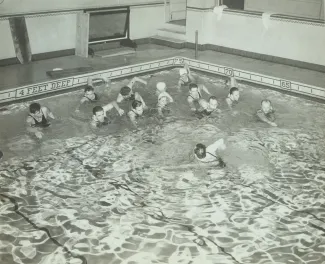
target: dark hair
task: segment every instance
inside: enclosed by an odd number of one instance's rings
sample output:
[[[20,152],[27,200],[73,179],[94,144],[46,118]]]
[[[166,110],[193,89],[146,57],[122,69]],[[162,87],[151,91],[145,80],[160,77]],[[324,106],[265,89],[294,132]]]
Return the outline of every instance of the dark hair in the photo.
[[[261,102],[261,106],[264,102],[267,103],[271,104],[271,101],[267,99],[263,99]]]
[[[91,86],[89,85],[85,87],[84,91],[85,93],[90,91],[94,91],[94,88]]]
[[[136,100],[134,100],[132,103],[132,108],[135,109],[143,104],[141,103],[143,102]]]
[[[99,106],[95,106],[93,109],[93,115],[96,115],[97,112],[104,111],[103,107]]]
[[[1,160],[3,156],[3,153],[0,149],[0,160]]]
[[[194,152],[196,156],[200,159],[205,158],[206,154],[206,146],[203,144],[200,143],[196,145],[194,149]]]
[[[216,96],[212,96],[209,98],[209,102],[211,100],[216,100],[217,102],[217,97]]]
[[[190,83],[189,86],[189,90],[191,90],[193,88],[198,88],[198,85],[194,83]]]
[[[239,91],[240,90],[236,87],[233,87],[231,88],[229,93],[232,95],[235,91]]]
[[[131,93],[131,88],[127,86],[125,86],[121,88],[120,93],[122,96],[126,96],[129,95],[130,91]]]
[[[30,113],[34,114],[36,112],[41,110],[41,107],[39,103],[32,103],[29,107]]]

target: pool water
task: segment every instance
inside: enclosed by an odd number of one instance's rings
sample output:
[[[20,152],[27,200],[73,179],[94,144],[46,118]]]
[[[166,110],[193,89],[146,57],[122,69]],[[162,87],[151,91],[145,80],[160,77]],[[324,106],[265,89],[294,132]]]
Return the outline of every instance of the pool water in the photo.
[[[272,91],[240,84],[241,94],[240,102],[237,107],[241,114],[237,116],[231,116],[223,102],[228,92],[222,79],[196,74],[199,82],[204,83],[211,92],[218,97],[222,113],[219,117],[199,120],[192,116],[186,101],[186,91],[180,94],[176,91],[177,69],[142,77],[150,82],[147,89],[140,85],[134,89],[140,91],[149,106],[154,108],[156,100],[153,93],[155,82],[165,81],[176,102],[171,108],[173,117],[161,124],[151,115],[139,131],[133,131],[125,119],[121,118],[121,132],[99,136],[91,134],[86,121],[93,106],[86,106],[77,117],[73,112],[82,91],[40,100],[42,104],[47,105],[61,120],[53,125],[42,142],[37,142],[24,133],[24,125],[28,104],[16,104],[0,115],[1,148],[7,157],[1,164],[0,249],[0,264],[23,263],[60,264],[64,263],[129,264],[167,263],[172,264],[283,263],[325,263],[325,186],[324,105]],[[226,139],[227,150],[222,154],[227,166],[223,168],[199,164],[193,161],[191,153],[196,143],[210,144],[220,138]],[[276,111],[278,127],[274,128],[256,121],[254,114],[263,98],[270,98]],[[119,88],[129,80],[112,84],[109,90],[104,87],[97,88],[103,104],[116,97]]]

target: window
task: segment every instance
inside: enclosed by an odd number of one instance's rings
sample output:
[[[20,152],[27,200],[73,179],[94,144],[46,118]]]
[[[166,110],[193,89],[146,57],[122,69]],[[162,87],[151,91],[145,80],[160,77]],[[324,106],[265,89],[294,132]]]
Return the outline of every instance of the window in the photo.
[[[92,10],[86,11],[90,13],[89,24],[89,43],[96,43],[109,41],[114,40],[127,38],[129,31],[129,8],[117,8],[119,9],[101,10],[96,11]]]

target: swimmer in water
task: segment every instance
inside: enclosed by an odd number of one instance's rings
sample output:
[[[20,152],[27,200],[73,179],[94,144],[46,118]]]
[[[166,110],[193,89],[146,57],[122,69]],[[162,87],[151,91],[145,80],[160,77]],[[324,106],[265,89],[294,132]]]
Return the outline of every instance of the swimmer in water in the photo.
[[[27,126],[27,131],[33,134],[39,139],[43,138],[43,134],[42,130],[45,128],[50,126],[49,118],[54,119],[56,119],[55,118],[52,112],[48,108],[37,103],[32,103],[29,107],[29,112],[30,112],[26,120]]]
[[[130,119],[130,120],[135,127],[139,126],[137,121],[139,117],[140,118],[143,114],[144,108],[142,102],[137,100],[135,100],[132,102],[131,109],[127,114]]]
[[[215,142],[207,147],[204,144],[198,143],[194,149],[194,155],[197,160],[204,163],[216,162],[220,163],[218,165],[222,167],[226,166],[224,162],[218,154],[217,152],[222,151],[226,149],[226,146],[223,139],[220,139]]]
[[[88,85],[84,90],[84,94],[80,101],[80,102],[75,111],[78,112],[80,111],[80,108],[82,104],[87,103],[93,103],[98,101],[99,99],[98,95],[94,92],[94,88],[93,87]]]
[[[232,87],[226,99],[226,103],[227,103],[229,109],[232,113],[234,115],[238,114],[238,111],[233,110],[234,107],[238,102],[240,96],[239,89],[236,87]]]
[[[158,113],[160,117],[164,117],[163,112],[163,111],[169,103],[175,102],[174,101],[172,97],[171,97],[169,93],[166,92],[166,84],[163,82],[158,82],[156,86],[156,95],[158,96],[158,100],[157,107]]]
[[[111,111],[114,107],[120,115],[123,115],[124,113],[125,112],[121,109],[119,107],[115,101],[112,102],[104,106],[97,106],[93,108],[93,115],[90,124],[93,129],[97,129],[102,127],[111,123],[111,121],[107,116],[107,112]]]
[[[187,100],[190,106],[192,112],[193,111],[197,111],[197,109],[195,105],[196,102],[197,104],[202,97],[202,91],[203,91],[208,94],[211,95],[207,88],[203,85],[198,85],[194,83],[191,83],[189,86],[189,93],[187,97]]]
[[[137,77],[134,77],[127,86],[122,87],[116,101],[117,103],[121,103],[123,101],[128,101],[132,102],[135,100],[140,101],[145,109],[147,109],[147,107],[143,99],[139,93],[133,91],[133,87],[134,85],[137,81],[147,85],[147,82]]]
[[[238,84],[236,79],[234,78],[236,77],[230,77],[229,79],[225,80],[225,86],[228,90],[229,89],[233,87],[238,87]]]
[[[275,112],[273,108],[270,100],[265,99],[261,101],[261,107],[256,113],[256,114],[260,121],[264,122],[272,126],[276,127],[277,125],[274,121],[276,120],[275,116],[274,112]]]
[[[95,86],[98,86],[104,84],[105,84],[106,87],[108,87],[111,81],[111,80],[98,76],[90,76],[89,78],[88,76],[87,82],[87,86],[89,86],[93,88],[95,88]],[[99,85],[97,84],[99,83]]]
[[[189,67],[185,62],[184,67],[184,68],[179,69],[180,78],[179,79],[177,87],[179,92],[181,91],[181,87],[184,86],[188,86],[190,83],[195,82],[195,78],[192,75]]]
[[[199,102],[200,108],[196,113],[200,119],[204,117],[207,117],[212,115],[221,113],[221,111],[222,110],[218,109],[218,102],[216,97],[215,96],[211,96],[209,99],[209,101],[207,101],[204,99],[200,99]]]

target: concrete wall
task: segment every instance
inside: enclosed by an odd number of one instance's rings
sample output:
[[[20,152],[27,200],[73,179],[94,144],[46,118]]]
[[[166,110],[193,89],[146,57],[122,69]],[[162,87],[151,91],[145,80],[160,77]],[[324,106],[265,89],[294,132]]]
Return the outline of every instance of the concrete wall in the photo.
[[[224,11],[220,20],[218,20],[216,15],[210,10],[205,11],[195,10],[188,10],[187,17],[188,17],[187,36],[187,41],[194,42],[195,30],[199,30],[199,40],[200,44],[212,44],[225,47],[257,53],[317,64],[325,65],[324,46],[325,48],[325,27],[300,21],[290,21],[271,19],[269,22],[269,28],[265,29],[261,16],[253,16],[245,14],[228,13]]]
[[[9,21],[7,20],[0,20],[0,33],[1,37],[0,44],[0,60],[5,59],[16,57],[15,52],[14,46],[10,29]]]
[[[26,20],[27,27],[30,43],[32,54],[36,54],[49,52],[62,50],[73,49],[76,47],[76,36],[77,14],[57,14],[51,16],[27,17]]]
[[[72,12],[70,13],[59,13],[30,16],[26,16],[26,22],[30,43],[32,54],[37,54],[72,49],[76,48],[77,12]],[[162,27],[165,22],[165,8],[163,3],[158,4],[137,6],[132,6],[130,12],[130,35],[131,39],[147,38],[156,34],[156,30]],[[0,47],[0,60],[3,59],[12,58],[16,57],[11,34],[8,19],[0,20],[0,32],[1,36]]]
[[[245,10],[257,11],[266,12],[296,16],[312,18],[318,19],[321,18],[322,10],[322,0],[245,0]]]
[[[130,14],[130,39],[137,39],[150,37],[156,34],[158,29],[164,25],[165,21],[165,8],[163,4],[159,5],[149,6],[139,6],[131,7]]]
[[[0,15],[32,13],[50,11],[60,11],[64,10],[92,8],[108,7],[122,5],[132,5],[153,3],[160,2],[164,1],[150,0],[54,0],[9,0],[5,0],[0,6]]]

